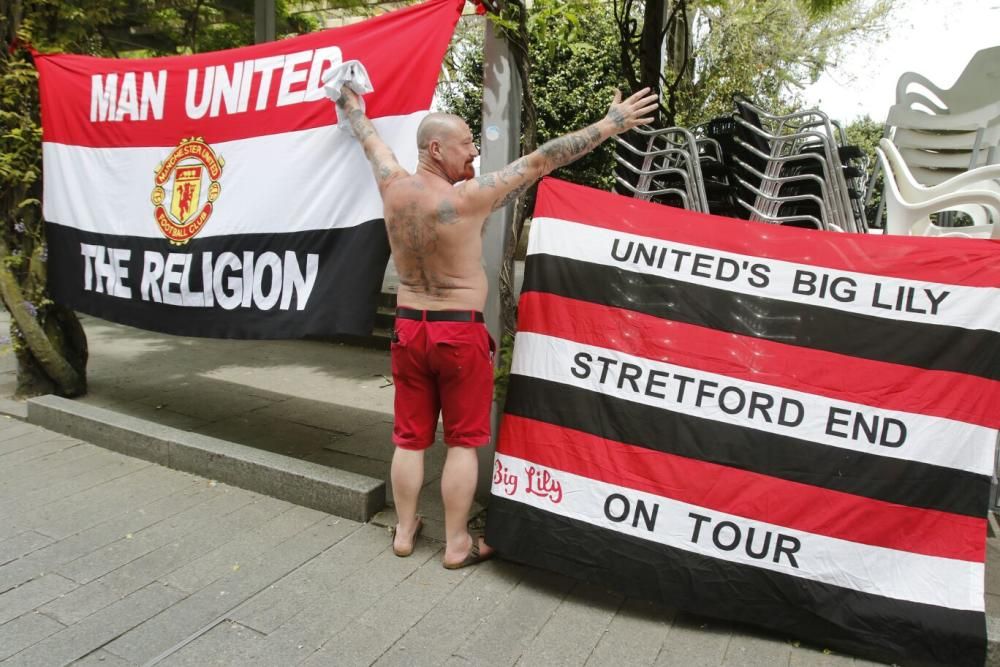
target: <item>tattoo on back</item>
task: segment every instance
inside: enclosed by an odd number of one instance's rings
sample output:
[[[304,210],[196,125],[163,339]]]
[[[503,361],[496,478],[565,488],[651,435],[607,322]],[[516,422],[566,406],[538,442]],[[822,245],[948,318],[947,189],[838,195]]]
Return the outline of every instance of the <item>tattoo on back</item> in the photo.
[[[418,288],[429,294],[435,294],[434,286],[435,282],[429,274],[428,261],[437,251],[438,235],[435,222],[427,216],[421,215],[420,207],[414,199],[397,205],[387,218],[387,226],[392,246],[397,249],[404,250],[409,261],[402,265],[396,266],[404,283]]]
[[[458,222],[458,214],[453,204],[448,200],[443,200],[437,208],[438,221],[442,224],[446,225],[450,225]]]

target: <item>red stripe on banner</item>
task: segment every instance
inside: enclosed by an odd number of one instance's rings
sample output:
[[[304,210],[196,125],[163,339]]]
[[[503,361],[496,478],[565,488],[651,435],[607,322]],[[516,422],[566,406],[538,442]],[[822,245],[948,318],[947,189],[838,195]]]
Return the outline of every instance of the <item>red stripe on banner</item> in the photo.
[[[364,96],[370,118],[408,114],[429,109],[443,58],[464,3],[460,0],[432,0],[351,25],[264,44],[197,55],[139,59],[117,59],[58,54],[37,56],[44,141],[92,147],[173,146],[182,138],[197,136],[211,143],[314,128],[336,124],[335,106],[326,96],[314,101],[293,102],[306,90],[310,77],[317,81],[329,65],[330,47],[339,47],[342,60],[360,59],[371,79],[374,92]],[[189,70],[198,72],[192,104],[201,102],[208,69],[213,79],[226,84],[219,87],[218,113],[212,118],[210,107],[203,117],[189,119],[186,107]],[[133,100],[144,119],[127,114],[122,121],[92,121],[93,75],[102,75],[100,90],[106,93],[105,112],[109,101],[126,109]],[[227,112],[227,101],[237,107],[243,78],[236,70],[254,72],[242,100],[247,110]],[[162,119],[153,118],[153,91],[162,92]],[[269,81],[262,110],[256,108],[265,80]],[[288,104],[278,105],[279,92],[284,90]],[[115,85],[109,85],[108,74],[116,74]],[[248,61],[257,61],[252,69],[243,65]],[[281,56],[291,56],[285,65]]]
[[[498,452],[579,476],[680,501],[708,509],[806,532],[868,545],[933,556],[983,563],[985,559],[986,520],[889,503],[633,446],[546,423],[507,414],[503,417]]]
[[[614,350],[645,358],[736,378],[891,410],[941,417],[992,428],[1000,428],[1000,412],[995,409],[1000,393],[1000,382],[954,372],[929,370],[854,357],[729,333],[659,318],[645,314],[539,292],[526,292],[521,295],[518,308],[518,331],[538,333]]]
[[[1000,287],[1000,241],[978,239],[913,237],[822,232],[734,219],[665,206],[552,179],[545,178],[539,188],[533,217],[551,217],[616,231],[741,254],[848,271],[947,284],[984,287]]]

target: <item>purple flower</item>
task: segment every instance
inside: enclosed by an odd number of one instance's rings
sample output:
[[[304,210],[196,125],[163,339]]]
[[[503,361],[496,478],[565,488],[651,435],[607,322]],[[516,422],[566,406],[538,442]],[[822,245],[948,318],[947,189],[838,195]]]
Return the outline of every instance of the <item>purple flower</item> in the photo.
[[[26,309],[32,317],[37,317],[37,308],[34,304],[29,301],[24,301],[23,303]]]
[[[17,222],[14,226],[15,231],[19,233],[23,233],[27,230],[22,222]]]
[[[48,256],[48,251],[47,244],[43,244],[40,254],[40,260],[43,262],[47,262]]]

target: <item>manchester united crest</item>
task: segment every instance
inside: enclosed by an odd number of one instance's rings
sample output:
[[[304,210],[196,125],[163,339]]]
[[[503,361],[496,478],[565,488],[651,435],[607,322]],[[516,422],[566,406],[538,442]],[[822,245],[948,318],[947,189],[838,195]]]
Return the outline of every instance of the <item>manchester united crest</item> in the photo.
[[[154,206],[154,217],[159,229],[173,245],[183,245],[201,231],[213,212],[213,206],[222,189],[219,181],[225,162],[200,136],[182,140],[166,159],[157,166],[151,200]]]

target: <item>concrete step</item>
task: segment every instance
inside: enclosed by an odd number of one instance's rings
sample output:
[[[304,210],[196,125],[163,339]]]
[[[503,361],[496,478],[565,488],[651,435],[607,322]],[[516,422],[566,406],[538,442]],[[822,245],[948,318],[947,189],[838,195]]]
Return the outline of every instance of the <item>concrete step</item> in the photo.
[[[395,307],[379,306],[376,312],[375,321],[375,329],[391,330],[393,327],[395,319]]]
[[[395,317],[396,299],[396,293],[383,291],[379,297],[375,318],[374,327],[371,334],[366,336],[339,335],[324,339],[333,342],[373,349],[389,350]]]
[[[378,304],[381,309],[382,306],[391,310],[395,308],[397,304],[397,296],[395,291],[382,291],[379,296]]]
[[[27,419],[29,423],[131,456],[311,508],[365,523],[386,506],[386,484],[382,480],[171,427],[52,395],[27,400]]]

